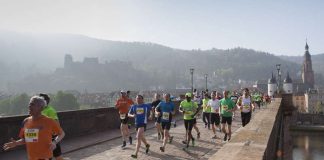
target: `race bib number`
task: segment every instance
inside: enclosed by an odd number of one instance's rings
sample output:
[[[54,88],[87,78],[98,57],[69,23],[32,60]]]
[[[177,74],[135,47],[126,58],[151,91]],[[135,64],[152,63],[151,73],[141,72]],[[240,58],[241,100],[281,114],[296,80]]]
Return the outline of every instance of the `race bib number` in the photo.
[[[170,113],[168,112],[163,112],[162,117],[163,120],[169,120],[170,116]]]
[[[203,109],[206,110],[208,109],[208,106],[207,105],[203,105]]]
[[[245,109],[249,109],[251,107],[248,105],[244,105],[243,108]]]
[[[25,138],[25,142],[38,142],[39,133],[39,129],[26,129],[24,133]]]
[[[137,108],[136,110],[136,114],[143,114],[144,113],[144,109],[142,108]]]
[[[126,114],[120,114],[120,119],[125,119],[126,118]]]
[[[185,115],[192,115],[192,111],[185,111]]]
[[[227,111],[228,110],[228,106],[227,105],[223,105],[222,108],[225,110],[223,111]]]

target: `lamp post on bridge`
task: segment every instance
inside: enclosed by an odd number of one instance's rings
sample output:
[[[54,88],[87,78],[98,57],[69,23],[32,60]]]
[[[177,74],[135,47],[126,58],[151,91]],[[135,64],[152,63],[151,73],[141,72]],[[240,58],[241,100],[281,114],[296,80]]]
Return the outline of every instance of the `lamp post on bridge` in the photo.
[[[206,82],[205,86],[206,92],[208,88],[207,87],[207,82],[208,74],[206,74],[204,75],[205,79],[205,83]]]
[[[278,96],[280,92],[280,87],[281,77],[281,73],[280,68],[281,64],[276,64],[278,78],[277,85],[277,92]]]
[[[191,92],[192,94],[194,89],[193,88],[193,78],[194,68],[190,68],[191,80]]]

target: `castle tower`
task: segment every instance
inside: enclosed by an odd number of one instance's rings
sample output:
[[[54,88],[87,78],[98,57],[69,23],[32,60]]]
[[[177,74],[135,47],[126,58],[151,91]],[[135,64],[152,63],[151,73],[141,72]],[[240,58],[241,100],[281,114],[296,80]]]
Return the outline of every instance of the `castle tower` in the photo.
[[[270,97],[274,96],[275,93],[277,89],[277,83],[276,79],[273,74],[272,72],[272,76],[268,81],[268,94]]]
[[[309,52],[309,47],[306,41],[305,51],[304,58],[304,60],[302,70],[302,79],[304,84],[309,88],[314,88],[314,73],[312,69],[312,65],[311,56]]]
[[[65,57],[64,63],[64,67],[65,69],[70,68],[71,68],[72,64],[73,64],[73,60],[72,55],[68,54],[66,54]]]
[[[287,72],[287,75],[285,79],[284,78],[283,87],[284,93],[288,94],[292,94],[293,92],[293,84],[292,80],[289,75],[289,72]]]

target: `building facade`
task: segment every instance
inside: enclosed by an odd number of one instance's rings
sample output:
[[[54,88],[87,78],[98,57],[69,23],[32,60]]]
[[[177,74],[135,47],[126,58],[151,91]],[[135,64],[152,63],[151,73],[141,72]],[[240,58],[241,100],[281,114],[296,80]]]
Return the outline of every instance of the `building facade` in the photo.
[[[324,92],[323,90],[319,90],[311,89],[305,93],[305,108],[307,109],[306,113],[319,114],[323,114],[324,100]]]

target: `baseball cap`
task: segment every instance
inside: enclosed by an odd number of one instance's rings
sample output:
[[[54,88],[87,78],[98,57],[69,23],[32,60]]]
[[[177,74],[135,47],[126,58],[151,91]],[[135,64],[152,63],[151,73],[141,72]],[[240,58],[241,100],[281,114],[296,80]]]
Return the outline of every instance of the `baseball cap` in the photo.
[[[185,94],[186,97],[192,97],[192,94],[188,92],[188,93]]]
[[[125,90],[121,90],[120,93],[126,93],[126,91]]]

